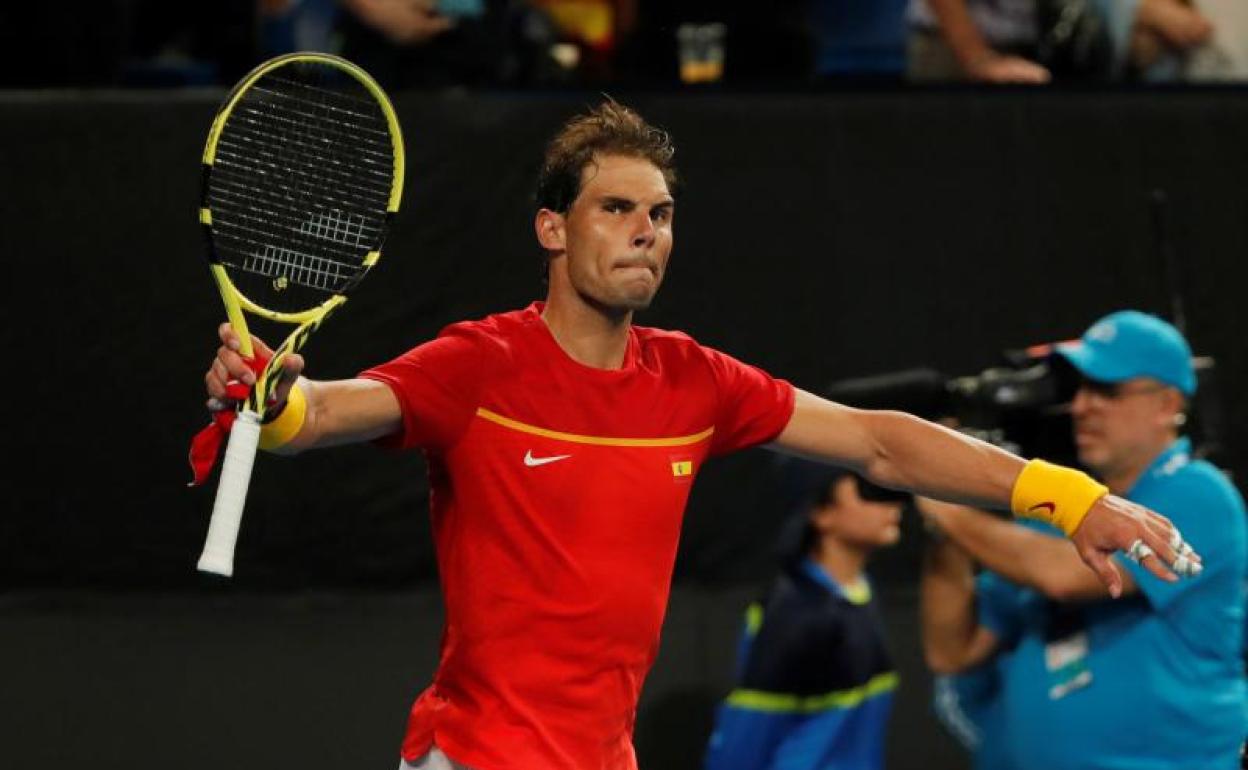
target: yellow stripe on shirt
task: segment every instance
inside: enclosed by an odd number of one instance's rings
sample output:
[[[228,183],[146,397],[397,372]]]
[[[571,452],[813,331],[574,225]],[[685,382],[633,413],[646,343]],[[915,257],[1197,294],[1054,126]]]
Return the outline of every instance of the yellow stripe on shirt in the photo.
[[[818,695],[804,696],[745,689],[734,690],[727,698],[727,704],[756,711],[796,714],[811,714],[836,709],[851,708],[868,699],[896,689],[899,679],[897,672],[885,672],[874,677],[858,687]]]
[[[696,444],[710,437],[714,431],[714,426],[698,433],[684,436],[655,438],[625,438],[590,436],[557,431],[526,424],[479,407],[476,414],[484,419],[514,430],[530,434],[568,442],[594,445],[626,447],[665,447],[684,446]]]

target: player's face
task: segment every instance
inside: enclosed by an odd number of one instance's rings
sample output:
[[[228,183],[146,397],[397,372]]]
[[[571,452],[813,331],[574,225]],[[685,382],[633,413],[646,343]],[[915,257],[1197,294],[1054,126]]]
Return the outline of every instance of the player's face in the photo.
[[[894,545],[900,538],[900,521],[903,506],[902,502],[865,500],[859,493],[858,486],[852,479],[844,478],[838,482],[834,503],[826,507],[824,531],[851,547],[856,549],[867,550]]]
[[[1136,378],[1117,384],[1108,384],[1085,381],[1078,390],[1072,403],[1072,414],[1075,441],[1080,463],[1102,476],[1111,477],[1146,465],[1156,453],[1174,425],[1175,395],[1169,388],[1148,378]]]
[[[618,311],[642,310],[650,304],[662,281],[673,242],[672,225],[674,202],[661,171],[648,161],[638,158],[612,155],[599,157],[582,171],[581,191],[565,216],[565,258],[571,286],[583,299],[597,306]]]

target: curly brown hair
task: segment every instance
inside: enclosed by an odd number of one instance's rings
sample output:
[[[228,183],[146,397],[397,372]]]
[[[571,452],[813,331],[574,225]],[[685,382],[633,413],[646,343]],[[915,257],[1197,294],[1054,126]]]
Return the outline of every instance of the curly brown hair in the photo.
[[[673,161],[675,150],[668,133],[647,123],[638,113],[608,97],[602,104],[570,119],[548,143],[536,186],[535,201],[538,207],[565,214],[580,193],[583,170],[599,156],[616,155],[641,158],[650,162],[662,173],[670,191],[674,196],[678,180]]]

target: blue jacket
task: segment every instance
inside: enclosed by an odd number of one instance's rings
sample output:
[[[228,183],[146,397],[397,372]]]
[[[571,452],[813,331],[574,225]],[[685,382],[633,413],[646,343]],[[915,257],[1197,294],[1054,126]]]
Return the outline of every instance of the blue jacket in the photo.
[[[882,766],[883,739],[898,678],[885,645],[884,629],[868,593],[859,596],[839,586],[813,562],[805,560],[783,571],[764,599],[748,608],[740,649],[737,685],[720,707],[706,756],[705,770],[813,770],[833,767],[846,770],[876,770]]]

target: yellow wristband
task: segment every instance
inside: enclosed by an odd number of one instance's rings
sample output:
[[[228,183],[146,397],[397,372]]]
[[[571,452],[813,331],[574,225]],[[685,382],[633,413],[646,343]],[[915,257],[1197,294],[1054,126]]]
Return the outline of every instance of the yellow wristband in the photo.
[[[290,442],[299,432],[305,420],[307,408],[306,396],[296,382],[289,392],[285,405],[276,418],[262,426],[259,441],[259,448],[265,450],[273,450],[281,447]]]
[[[1036,519],[1050,523],[1060,528],[1069,536],[1073,534],[1094,503],[1108,492],[1108,488],[1080,471],[1036,459],[1028,462],[1016,480],[1011,497],[1011,508],[1017,516]]]

